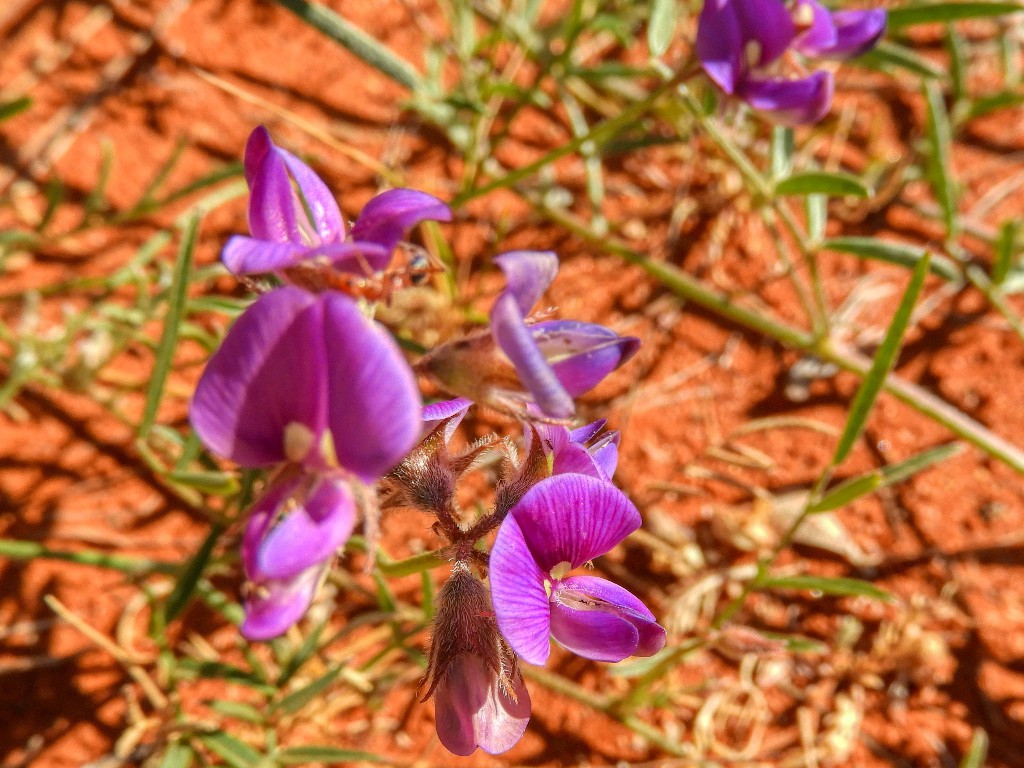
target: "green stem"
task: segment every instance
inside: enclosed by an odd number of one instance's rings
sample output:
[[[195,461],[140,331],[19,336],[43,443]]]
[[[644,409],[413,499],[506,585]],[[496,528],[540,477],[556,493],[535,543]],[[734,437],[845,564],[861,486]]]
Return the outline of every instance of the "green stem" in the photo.
[[[55,550],[37,542],[7,539],[0,539],[0,556],[18,560],[30,560],[40,558],[65,561],[88,566],[107,568],[131,575],[144,575],[154,573],[173,574],[178,571],[180,565],[146,558],[135,558],[87,550],[73,551]]]

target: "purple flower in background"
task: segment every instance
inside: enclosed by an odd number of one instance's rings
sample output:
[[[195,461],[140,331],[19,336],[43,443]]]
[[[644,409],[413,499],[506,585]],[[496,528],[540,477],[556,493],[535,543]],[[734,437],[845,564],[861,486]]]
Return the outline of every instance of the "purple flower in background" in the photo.
[[[323,263],[337,270],[359,274],[372,274],[386,268],[397,245],[415,225],[425,220],[450,221],[451,210],[434,196],[412,189],[394,189],[383,192],[370,200],[348,233],[337,204],[327,187],[311,168],[291,153],[273,143],[266,128],[261,126],[252,131],[246,146],[244,160],[245,174],[250,190],[248,217],[251,236],[232,236],[222,251],[222,261],[233,274],[282,272],[307,262]]]
[[[604,554],[640,525],[640,514],[624,494],[609,483],[581,474],[559,474],[538,483],[525,494],[501,525],[489,558],[492,601],[499,631],[519,656],[531,664],[544,665],[550,653],[549,634],[570,651],[594,660],[615,662],[632,655],[649,656],[663,648],[667,634],[642,602],[626,590],[602,578],[587,575],[571,576],[567,573]]]
[[[196,433],[210,450],[243,466],[258,467],[287,464],[286,470],[254,506],[243,543],[243,563],[253,587],[246,601],[245,636],[261,640],[280,634],[301,617],[311,601],[331,555],[350,535],[356,511],[350,484],[355,479],[371,484],[394,466],[414,445],[421,431],[421,403],[414,375],[386,330],[366,318],[351,299],[333,292],[316,295],[286,286],[263,295],[238,318],[207,365],[191,403],[190,418]]]
[[[825,115],[830,105],[834,86],[832,74],[819,70],[803,77],[789,78],[772,73],[776,65],[790,49],[809,57],[830,58],[848,58],[864,52],[874,46],[884,31],[887,13],[881,9],[831,12],[814,0],[798,0],[788,7],[780,0],[705,0],[699,19],[696,46],[697,54],[707,75],[726,93],[737,97],[783,124],[813,123]]]
[[[623,337],[601,325],[569,320],[529,323],[526,317],[556,275],[558,257],[552,252],[519,251],[502,254],[494,259],[507,278],[507,287],[497,299],[490,313],[490,334],[476,334],[438,347],[420,361],[418,367],[445,389],[502,410],[522,414],[527,404],[535,403],[545,418],[568,419],[575,414],[574,397],[584,394],[635,354],[641,342],[633,337]]]
[[[610,483],[618,461],[618,447],[620,436],[619,431],[611,430],[600,434],[607,421],[602,419],[573,430],[560,425],[537,423],[534,428],[551,466],[551,474],[577,473],[591,476]],[[533,431],[525,430],[526,448],[529,454]]]

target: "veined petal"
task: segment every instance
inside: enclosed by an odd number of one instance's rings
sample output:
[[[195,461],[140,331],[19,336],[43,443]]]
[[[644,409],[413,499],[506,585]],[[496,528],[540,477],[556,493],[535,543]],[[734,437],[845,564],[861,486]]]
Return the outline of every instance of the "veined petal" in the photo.
[[[295,578],[307,568],[328,561],[334,553],[349,538],[355,523],[355,501],[347,482],[334,478],[320,479],[302,501],[287,512],[281,521],[269,531],[258,550],[257,569],[253,577],[258,580]]]
[[[449,207],[437,198],[422,191],[397,187],[378,194],[366,204],[352,228],[351,239],[355,241],[373,242],[381,246],[389,255],[413,227],[425,220],[451,221],[451,212]]]
[[[197,434],[211,451],[244,466],[264,466],[299,457],[285,455],[284,434],[289,424],[298,424],[308,429],[315,443],[323,431],[327,407],[324,381],[327,374],[327,361],[324,352],[323,323],[316,297],[298,289],[287,287],[274,290],[260,297],[236,320],[219,348],[210,359],[197,387],[190,408],[190,417]]]
[[[296,215],[297,198],[291,185],[284,159],[272,142],[266,129],[261,126],[253,131],[249,138],[245,152],[245,171],[250,190],[248,213],[250,234],[256,239],[282,243],[302,244],[303,240]]]
[[[314,566],[287,580],[274,580],[255,585],[245,601],[245,619],[239,630],[247,639],[257,641],[271,639],[280,635],[302,618],[314,598],[326,564]]]
[[[639,348],[640,340],[634,337],[623,337],[606,327],[590,323],[567,320],[540,322],[529,327],[537,346],[567,392],[573,397],[583,394],[595,386],[609,374],[631,358]]]
[[[839,11],[832,14],[832,18],[836,31],[836,41],[832,47],[820,51],[819,55],[829,58],[851,58],[866,52],[875,46],[885,31],[887,16],[885,9],[870,9],[868,10],[859,10]]]
[[[284,242],[273,242],[235,234],[228,240],[221,253],[222,261],[229,271],[236,275],[268,273],[282,270],[295,265],[307,257],[308,248],[300,243]]]
[[[818,122],[827,112],[832,100],[834,82],[830,73],[820,71],[800,79],[768,78],[764,79],[748,78],[736,94],[755,109],[766,113],[769,118],[782,124],[793,125]]]
[[[489,563],[489,577],[492,603],[499,631],[516,653],[529,663],[543,666],[550,654],[550,604],[544,585],[545,575],[537,565],[517,521],[510,515],[502,523],[491,551]]]
[[[510,513],[521,531],[525,543],[540,569],[548,573],[558,564],[568,562],[574,569],[607,552],[641,525],[640,514],[625,494],[607,482],[581,474],[560,474],[540,481],[528,491]],[[495,605],[501,602],[495,594]]]
[[[279,153],[296,183],[299,192],[311,217],[313,227],[322,243],[340,242],[345,236],[345,226],[337,202],[327,186],[311,168],[289,151],[275,146],[275,151]]]
[[[520,310],[521,315],[525,317],[539,300],[556,275],[558,268],[558,256],[552,252],[528,251],[512,251],[495,256],[493,260],[505,274],[507,287],[505,292],[513,296]]]
[[[552,593],[552,603],[562,610],[552,609],[552,633],[556,640],[577,653],[596,660],[620,660],[616,659],[600,659],[571,647],[559,634],[560,621],[571,619],[576,626],[587,626],[591,623],[584,613],[601,613],[614,616],[632,625],[637,632],[635,644],[627,655],[649,656],[661,650],[666,640],[666,631],[657,622],[652,612],[633,594],[616,584],[598,577],[585,575],[568,577],[560,582]],[[577,642],[587,642],[586,637],[575,640]]]
[[[725,92],[731,94],[744,69],[744,43],[737,14],[731,0],[705,0],[699,18],[696,36],[696,53],[707,75]]]
[[[461,653],[435,691],[435,726],[440,742],[453,754],[468,756],[478,747],[491,754],[497,754],[507,751],[521,739],[530,718],[531,703],[529,694],[521,678],[517,674],[514,686],[515,700],[506,694],[499,685],[495,674],[482,659],[469,653]]]
[[[837,39],[837,33],[831,12],[815,0],[797,0],[793,8],[792,15],[798,27],[802,29],[795,39],[793,45],[795,49],[808,56],[820,56],[822,52],[835,46]]]
[[[525,322],[520,305],[509,291],[498,297],[491,311],[491,331],[496,341],[515,368],[521,382],[544,413],[551,418],[569,418],[575,413],[575,407],[572,398],[547,361],[536,341],[533,330]]]
[[[779,58],[788,49],[794,38],[796,30],[789,10],[781,0],[731,0],[735,8],[743,42],[743,54],[749,64],[756,68],[767,66]],[[758,44],[756,50],[750,50],[750,42]]]
[[[589,448],[589,452],[597,466],[607,479],[611,479],[614,475],[618,460],[618,447],[620,435],[618,431],[611,431],[597,441]]]
[[[576,443],[568,443],[553,454],[552,474],[576,473],[590,476],[606,482],[609,478],[599,468],[593,457],[585,447]]]
[[[575,595],[559,595],[556,590],[552,597],[551,632],[556,641],[570,651],[585,658],[605,662],[618,662],[633,654],[639,642],[639,633],[635,626],[615,613],[592,608]]]
[[[339,464],[369,483],[374,481],[396,465],[415,444],[422,427],[420,394],[412,371],[394,340],[383,328],[365,317],[348,297],[328,292],[320,297],[324,309],[323,346],[324,363],[329,374],[327,381],[327,418]]]
[[[607,423],[607,419],[599,419],[595,421],[570,431],[569,438],[572,442],[582,444],[586,443],[596,436]]]

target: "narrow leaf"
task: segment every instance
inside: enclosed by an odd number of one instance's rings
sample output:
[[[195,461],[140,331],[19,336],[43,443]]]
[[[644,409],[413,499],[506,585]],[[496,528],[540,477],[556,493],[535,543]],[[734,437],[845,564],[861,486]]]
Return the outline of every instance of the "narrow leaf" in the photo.
[[[939,3],[917,3],[899,8],[893,8],[888,11],[888,27],[893,30],[908,26],[926,23],[955,21],[965,19],[1000,16],[1022,10],[1020,3],[1010,2],[941,2]]]
[[[949,75],[942,67],[905,46],[882,39],[874,49],[855,59],[857,65],[879,70],[885,72],[895,69],[902,69],[922,77],[943,80]]]
[[[0,103],[0,121],[10,118],[30,108],[32,104],[32,99],[26,95],[6,102]]]
[[[653,0],[647,32],[648,45],[652,56],[659,57],[666,52],[675,34],[677,18],[677,0]]]
[[[286,765],[307,765],[311,763],[345,763],[366,762],[375,763],[388,762],[384,757],[373,753],[357,750],[351,750],[322,745],[307,745],[287,748],[278,753],[276,757],[279,763]]]
[[[312,682],[286,696],[272,706],[272,710],[279,710],[289,714],[297,712],[318,696],[331,685],[340,673],[341,667],[337,666]]]
[[[222,530],[220,525],[215,524],[198,551],[191,559],[168,597],[164,607],[165,621],[169,623],[175,619],[188,603],[209,561]]]
[[[995,244],[993,264],[991,274],[992,282],[996,285],[1002,285],[1009,273],[1013,260],[1016,238],[1020,225],[1020,220],[1008,220],[1002,224]]]
[[[930,259],[927,254],[917,264],[884,339],[875,355],[871,368],[865,376],[853,400],[846,425],[838,443],[832,465],[838,465],[846,458],[863,429],[875,401],[895,363],[902,340],[928,272]]]
[[[192,748],[185,741],[175,741],[169,744],[159,764],[158,768],[187,768],[192,765],[195,754]]]
[[[223,716],[257,724],[263,723],[265,719],[263,715],[258,709],[247,703],[227,700],[218,699],[205,702],[208,707]]]
[[[976,728],[973,733],[969,747],[960,764],[959,768],[983,768],[988,753],[989,741],[986,731],[980,728]]]
[[[896,464],[881,469],[883,487],[897,483],[909,478],[932,466],[955,456],[962,452],[964,446],[959,443],[951,443],[924,451]]]
[[[893,599],[891,594],[869,582],[860,579],[840,577],[790,576],[788,577],[766,577],[758,582],[758,587],[766,589],[782,589],[805,590],[818,593],[839,596],[863,596],[891,603]]]
[[[231,768],[248,768],[255,765],[262,755],[255,749],[234,737],[222,731],[217,731],[210,733],[202,734],[198,736],[199,741],[224,760]]]
[[[779,181],[785,179],[792,173],[792,159],[794,151],[794,132],[792,128],[784,126],[773,126],[772,131],[770,155],[770,166],[772,180]]]
[[[960,269],[953,261],[940,255],[929,255],[926,249],[909,245],[878,240],[870,237],[847,236],[829,239],[823,242],[822,247],[829,250],[847,253],[862,258],[882,261],[914,269],[927,254],[930,258],[930,268],[933,274],[952,282],[958,282],[962,280]]]
[[[859,498],[876,490],[882,483],[883,478],[881,472],[875,471],[851,479],[842,483],[831,490],[817,502],[807,507],[808,513],[814,514],[834,510],[844,506]]]
[[[814,171],[791,176],[776,184],[775,191],[777,195],[798,195],[821,194],[832,196],[852,196],[864,198],[871,196],[871,190],[863,184],[861,180],[850,174],[835,172]]]
[[[952,131],[941,88],[935,82],[927,81],[923,85],[928,114],[927,129],[927,137],[930,150],[928,157],[927,175],[938,203],[942,211],[947,236],[953,236],[958,229],[956,192],[951,173],[951,157]]]

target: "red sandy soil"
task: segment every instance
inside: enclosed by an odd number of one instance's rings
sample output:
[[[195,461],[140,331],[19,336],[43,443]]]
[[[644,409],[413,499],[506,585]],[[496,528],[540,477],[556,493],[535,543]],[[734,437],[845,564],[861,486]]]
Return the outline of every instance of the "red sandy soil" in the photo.
[[[247,134],[258,122],[269,125],[279,143],[309,151],[351,216],[377,189],[377,174],[356,158],[312,138],[280,115],[287,111],[397,171],[406,184],[448,197],[459,172],[440,140],[401,110],[401,90],[272,4],[205,0],[161,3],[9,1],[0,8],[0,86],[33,95],[30,111],[0,125],[0,189],[18,188],[23,214],[40,205],[36,185],[60,177],[70,200],[80,202],[95,183],[104,139],[116,149],[108,202],[116,210],[131,204],[182,138],[187,148],[169,183],[184,183],[239,156]],[[991,766],[1024,766],[1024,490],[1019,476],[973,448],[894,489],[856,503],[836,516],[863,550],[882,553],[880,565],[865,571],[819,549],[799,547],[782,562],[800,572],[870,577],[899,598],[895,605],[785,593],[752,597],[738,621],[833,642],[845,614],[862,622],[865,634],[846,653],[801,656],[762,685],[771,722],[750,764],[801,765],[801,733],[831,734],[830,754],[843,754],[842,712],[863,711],[862,733],[843,762],[848,765],[949,766],[961,759],[975,727],[989,733]],[[647,530],[668,546],[629,543],[605,565],[616,578],[646,597],[659,616],[678,616],[680,596],[703,577],[750,560],[709,520],[721,506],[750,503],[735,481],[781,493],[812,484],[831,454],[834,438],[809,429],[785,428],[732,435],[753,419],[783,415],[839,428],[858,381],[846,374],[814,381],[799,403],[785,395],[796,354],[673,298],[639,271],[532,221],[506,195],[481,199],[447,232],[465,276],[501,249],[557,248],[563,269],[548,298],[562,316],[598,321],[644,338],[642,354],[585,400],[583,416],[603,415],[624,432],[618,480],[645,512]],[[32,386],[18,397],[18,418],[0,417],[0,536],[180,561],[198,548],[209,527],[187,513],[137,459],[130,431],[84,396]],[[125,728],[129,680],[120,664],[57,618],[41,599],[50,593],[103,634],[112,632],[138,592],[122,575],[100,569],[39,560],[3,563],[0,572],[0,751],[5,765],[80,766],[108,755]],[[772,276],[767,233],[730,209],[719,163],[684,148],[625,159],[613,171],[608,216],[628,221],[642,248],[730,292],[753,290],[783,318],[799,318],[784,280]],[[1024,434],[1022,343],[980,297],[968,290],[940,302],[911,335],[898,369],[1012,441]],[[622,726],[534,683],[534,717],[524,741],[505,757],[474,756],[472,764],[606,764],[663,758]],[[432,706],[413,703],[414,676],[385,691],[373,711],[358,707],[330,722],[305,725],[295,737],[380,752],[404,763],[453,765],[433,736]],[[111,271],[169,214],[127,228],[99,230],[48,250],[0,275],[0,293]],[[839,479],[891,463],[951,439],[942,428],[884,396]],[[966,185],[967,204],[1019,171],[1007,158],[1024,150],[1020,110],[978,122],[957,147],[953,163]],[[886,144],[894,157],[921,132],[921,108],[913,96],[894,91],[840,100],[838,109],[854,109],[853,145]],[[688,743],[697,708],[737,680],[737,663],[708,651],[674,673],[667,685],[683,702],[654,721]],[[421,51],[425,2],[350,2],[332,3],[342,14],[398,51]],[[881,330],[907,274],[838,257],[824,260],[831,302],[842,301],[867,274],[890,288],[886,299],[856,316],[860,329]],[[936,226],[899,201],[881,211],[846,216],[845,234],[889,232],[920,243],[940,236]],[[212,264],[226,236],[245,227],[241,198],[204,220],[198,262]],[[522,162],[566,135],[535,114],[513,131],[519,143],[502,159]],[[556,652],[553,670],[594,690],[615,691],[622,685],[591,664]],[[421,518],[387,518],[385,544],[398,557],[414,538],[432,545]],[[174,637],[198,631],[217,648],[231,648],[233,629],[194,609]],[[179,398],[159,420],[181,427],[192,366],[177,382]],[[118,362],[118,372],[144,381],[151,357],[141,350]],[[467,287],[485,308],[501,282],[488,274]],[[1021,210],[1019,189],[986,215],[989,225]],[[735,463],[737,443],[771,458],[761,469]],[[732,722],[715,734],[723,743],[742,748],[745,726]],[[668,221],[686,191],[699,205],[676,226]],[[345,617],[370,609],[359,596],[341,600]],[[691,569],[681,559],[699,545],[708,563]],[[190,702],[222,693],[206,684],[184,694]],[[885,622],[901,628],[887,647],[876,643]],[[244,100],[202,75],[208,72],[251,96]],[[485,415],[469,426],[481,434],[502,423]],[[509,218],[512,233],[496,242],[495,222]],[[566,183],[575,192],[582,175],[570,166]],[[21,308],[7,301],[0,309],[10,322]],[[57,318],[61,307],[44,303],[43,318]],[[864,85],[863,75],[849,74],[846,85]],[[0,209],[0,225],[9,224],[14,212]]]

